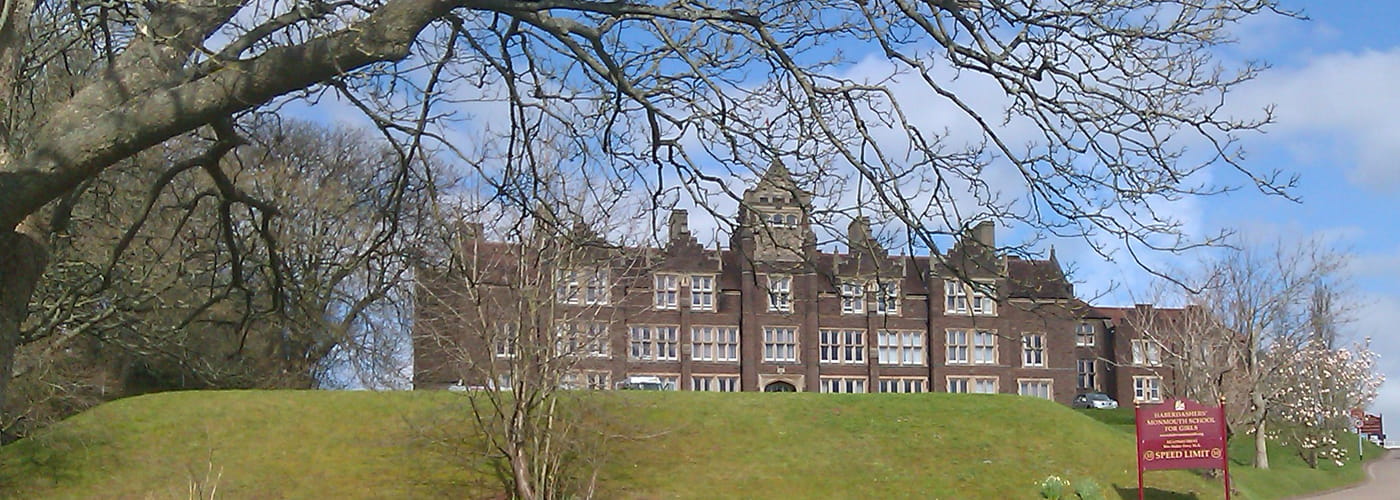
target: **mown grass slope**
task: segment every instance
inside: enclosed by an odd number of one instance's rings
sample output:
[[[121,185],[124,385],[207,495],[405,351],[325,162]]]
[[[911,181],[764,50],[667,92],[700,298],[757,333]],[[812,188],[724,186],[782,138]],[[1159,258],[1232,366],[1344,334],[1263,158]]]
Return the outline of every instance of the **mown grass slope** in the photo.
[[[1111,494],[1135,495],[1134,450],[1132,435],[1051,402],[1005,395],[897,394],[845,395],[606,392],[582,395],[599,405],[617,435],[608,442],[609,457],[601,471],[600,498],[1036,498],[1036,482],[1052,473],[1072,479],[1092,478]],[[119,400],[65,421],[38,436],[0,448],[0,492],[10,498],[188,498],[190,488],[216,489],[218,498],[491,498],[501,491],[476,430],[471,427],[464,395],[441,392],[398,392],[230,391],[169,393]],[[1219,483],[1184,471],[1149,473],[1148,483],[1155,498],[1220,498]]]
[[[1229,442],[1229,454],[1234,487],[1250,499],[1267,499],[1284,498],[1310,492],[1326,490],[1364,481],[1365,477],[1362,461],[1354,460],[1358,455],[1355,433],[1340,433],[1337,440],[1352,459],[1340,466],[1325,460],[1316,468],[1309,467],[1297,453],[1297,448],[1274,442],[1268,449],[1270,470],[1254,469],[1254,440],[1252,435],[1236,435]],[[1116,410],[1079,410],[1085,414],[1131,436],[1135,433],[1133,408],[1120,408]],[[1367,441],[1362,444],[1364,458],[1368,460],[1380,456],[1385,450]]]

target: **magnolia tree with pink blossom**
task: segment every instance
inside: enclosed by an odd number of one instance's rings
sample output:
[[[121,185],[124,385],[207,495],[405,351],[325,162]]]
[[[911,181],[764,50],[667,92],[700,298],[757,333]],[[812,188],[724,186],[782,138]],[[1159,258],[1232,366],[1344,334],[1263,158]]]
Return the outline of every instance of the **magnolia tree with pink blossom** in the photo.
[[[1293,446],[1301,458],[1315,468],[1321,460],[1331,460],[1340,466],[1347,459],[1347,449],[1336,441],[1337,434],[1351,427],[1350,410],[1368,406],[1375,397],[1385,377],[1376,371],[1376,354],[1365,345],[1355,345],[1349,348],[1330,348],[1318,339],[1312,339],[1303,343],[1279,342],[1269,345],[1262,355],[1278,368],[1264,387],[1271,409],[1266,416],[1272,424],[1270,435],[1286,446]]]

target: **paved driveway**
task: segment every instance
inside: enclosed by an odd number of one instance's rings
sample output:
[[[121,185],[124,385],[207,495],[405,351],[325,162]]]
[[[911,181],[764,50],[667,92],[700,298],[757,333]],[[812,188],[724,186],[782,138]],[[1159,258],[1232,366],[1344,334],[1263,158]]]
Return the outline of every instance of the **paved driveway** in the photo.
[[[1355,487],[1314,496],[1301,497],[1297,500],[1395,500],[1400,497],[1400,452],[1387,452],[1386,455],[1368,464],[1368,472],[1371,479]]]

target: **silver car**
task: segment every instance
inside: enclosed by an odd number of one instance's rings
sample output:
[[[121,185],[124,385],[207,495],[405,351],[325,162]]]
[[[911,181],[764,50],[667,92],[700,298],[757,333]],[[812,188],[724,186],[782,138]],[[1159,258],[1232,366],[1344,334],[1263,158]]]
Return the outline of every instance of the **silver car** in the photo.
[[[1072,402],[1071,406],[1074,408],[1112,409],[1118,408],[1118,402],[1106,394],[1094,392],[1096,393],[1088,393],[1077,395]]]

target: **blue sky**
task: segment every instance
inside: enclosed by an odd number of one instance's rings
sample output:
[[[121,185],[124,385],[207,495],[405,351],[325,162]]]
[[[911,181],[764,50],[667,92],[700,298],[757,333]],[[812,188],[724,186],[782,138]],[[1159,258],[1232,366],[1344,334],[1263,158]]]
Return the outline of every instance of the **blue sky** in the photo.
[[[1221,51],[1226,58],[1237,60],[1258,59],[1273,66],[1258,79],[1240,88],[1232,99],[1240,110],[1274,104],[1277,121],[1264,134],[1245,138],[1251,169],[1259,170],[1281,169],[1300,175],[1299,204],[1246,189],[1231,194],[1196,199],[1181,207],[1181,216],[1201,237],[1223,228],[1263,237],[1306,238],[1324,237],[1355,253],[1353,271],[1357,279],[1357,320],[1348,327],[1351,341],[1370,336],[1389,380],[1373,409],[1400,417],[1400,335],[1388,330],[1400,322],[1400,225],[1394,221],[1400,210],[1400,29],[1400,1],[1365,1],[1286,0],[1286,6],[1302,10],[1309,20],[1270,16],[1248,21],[1236,30],[1240,42]],[[1055,242],[1060,259],[1079,269],[1080,290],[1091,296],[1112,280],[1123,285],[1095,302],[1122,305],[1131,303],[1146,281],[1143,271],[1126,262],[1108,263],[1084,250],[1082,242]],[[354,112],[332,104],[308,114],[330,113],[329,120],[359,122]],[[692,225],[698,232],[711,225],[692,212]],[[1179,265],[1172,256],[1158,256],[1161,261]],[[493,113],[478,109],[479,116]],[[860,72],[860,64],[848,70]]]
[[[1287,238],[1327,237],[1356,254],[1352,271],[1357,279],[1357,313],[1349,328],[1353,341],[1369,336],[1389,381],[1372,409],[1400,417],[1400,335],[1390,330],[1400,322],[1400,215],[1400,30],[1400,3],[1385,1],[1334,1],[1312,0],[1287,3],[1304,10],[1310,21],[1298,21],[1279,18],[1256,20],[1239,28],[1240,43],[1229,50],[1232,57],[1263,59],[1273,67],[1234,97],[1245,104],[1274,103],[1278,120],[1265,135],[1248,138],[1249,163],[1257,168],[1279,168],[1300,174],[1299,204],[1246,192],[1198,200],[1198,215],[1202,228],[1229,227],[1265,235],[1277,234]]]

